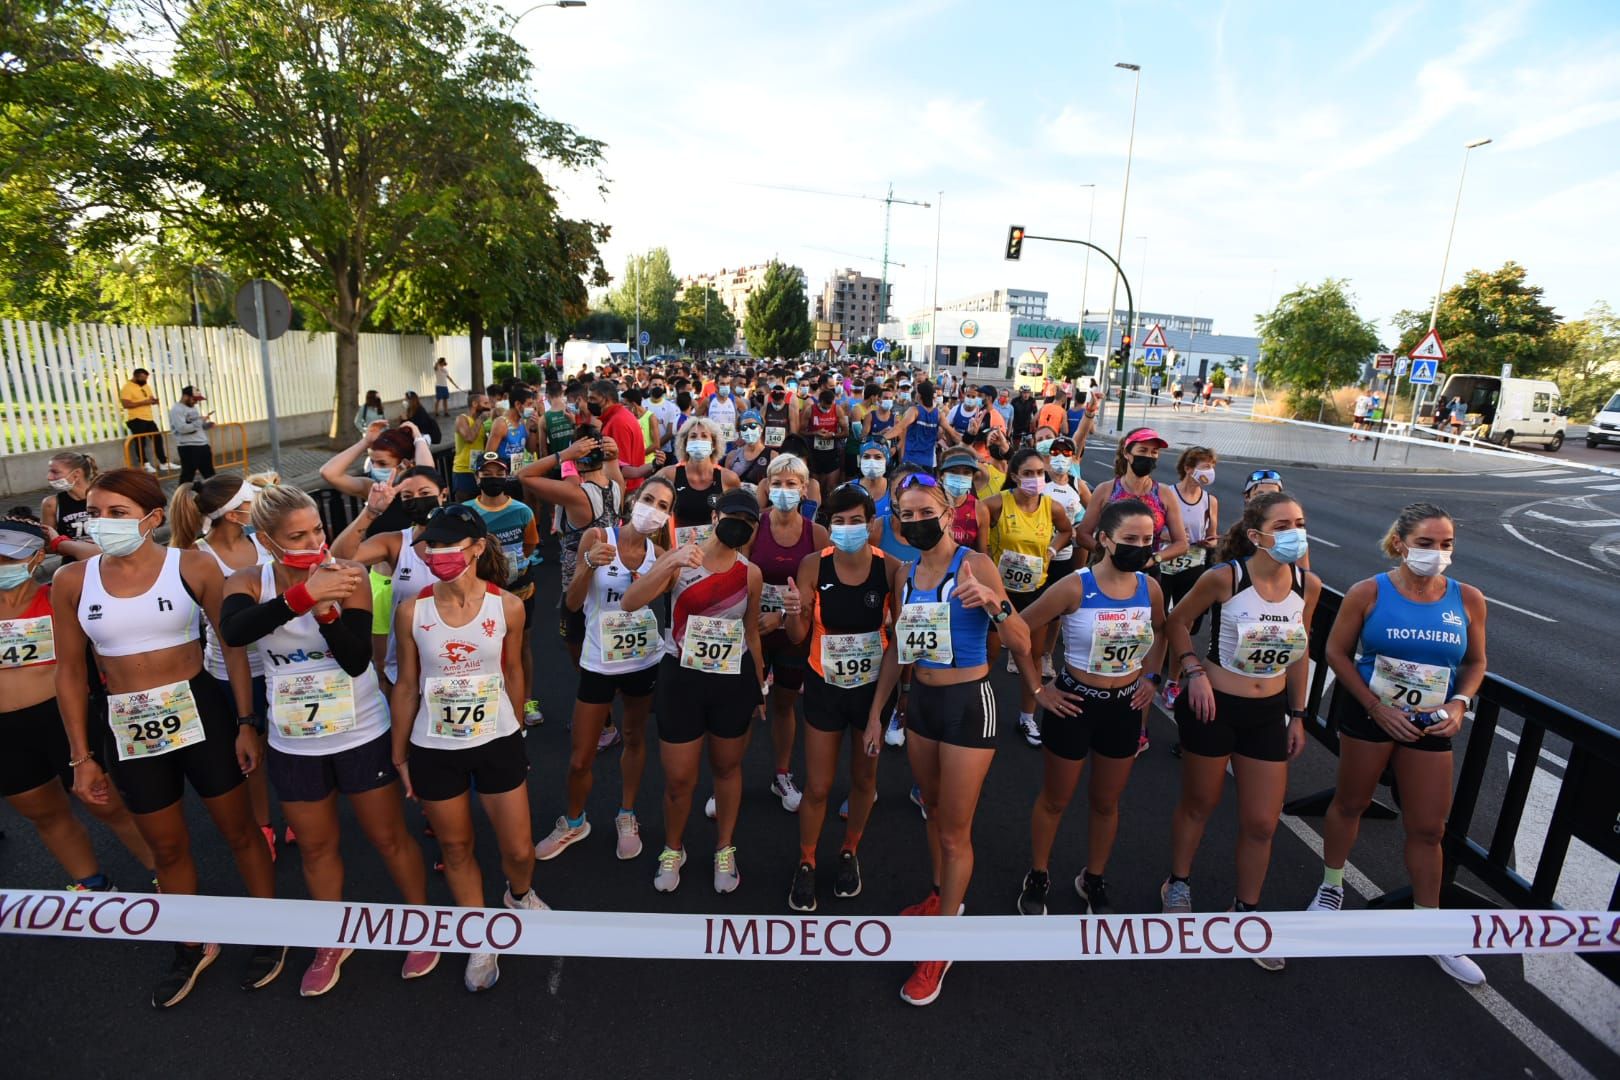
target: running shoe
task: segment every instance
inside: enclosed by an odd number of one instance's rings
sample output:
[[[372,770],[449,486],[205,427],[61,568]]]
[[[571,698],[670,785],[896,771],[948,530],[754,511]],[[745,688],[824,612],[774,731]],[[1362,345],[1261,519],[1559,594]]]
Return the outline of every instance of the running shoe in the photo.
[[[1282,971],[1286,968],[1286,961],[1283,957],[1258,956],[1253,958],[1255,963],[1264,970],[1273,972]]]
[[[1094,915],[1111,915],[1117,913],[1108,895],[1106,881],[1100,877],[1088,880],[1088,876],[1084,873],[1074,878],[1074,886],[1083,906],[1082,912]]]
[[[302,977],[299,993],[303,997],[319,997],[330,991],[339,982],[342,964],[353,952],[353,948],[318,948],[311,963]]]
[[[1176,679],[1166,680],[1162,693],[1162,699],[1166,710],[1173,710],[1176,702],[1181,692],[1181,685]]]
[[[904,1001],[915,1006],[925,1006],[931,1004],[939,996],[945,974],[952,965],[952,961],[924,961],[917,964],[913,973],[903,985],[900,996]]]
[[[1055,679],[1056,674],[1051,654],[1043,655],[1042,662],[1042,675],[1043,681]]]
[[[494,987],[499,980],[500,974],[497,954],[487,953],[470,953],[464,975],[464,984],[467,990],[474,993],[488,990]]]
[[[850,800],[847,796],[841,804],[838,811],[839,820],[847,820],[849,815]],[[876,791],[873,792],[873,807],[878,800],[878,796]]]
[[[717,850],[714,857],[714,888],[717,893],[726,894],[734,891],[740,883],[740,871],[737,864],[735,845]]]
[[[940,894],[932,889],[922,902],[905,907],[898,913],[902,916],[937,916],[941,910]]]
[[[503,898],[504,907],[515,910],[525,910],[548,911],[552,909],[538,897],[537,892],[532,886],[521,899],[515,898],[508,883]]]
[[[1141,756],[1150,747],[1150,741],[1146,732],[1140,732],[1135,757]]]
[[[603,752],[614,745],[621,742],[621,732],[617,726],[605,726],[600,734],[597,745],[597,752]]]
[[[436,952],[413,951],[407,953],[401,969],[401,978],[407,980],[423,977],[434,970],[439,962],[440,954]]]
[[[145,472],[155,475],[158,471],[154,466],[149,463],[143,463],[142,467]]]
[[[1190,883],[1186,881],[1167,879],[1161,886],[1162,914],[1190,914],[1192,910]]]
[[[252,948],[240,984],[242,989],[250,991],[260,989],[268,985],[278,977],[284,966],[288,950],[287,946],[258,945]]]
[[[1435,955],[1430,957],[1444,970],[1455,979],[1467,986],[1479,986],[1486,982],[1486,975],[1471,958],[1461,955]]]
[[[716,819],[717,815],[717,806],[715,796],[710,796],[707,800],[704,806],[704,812],[706,817],[712,820]]]
[[[273,865],[278,857],[277,853],[276,834],[273,826],[268,824],[260,827],[260,831],[264,838],[267,845]]]
[[[1026,873],[1017,905],[1019,914],[1030,916],[1042,916],[1048,913],[1046,901],[1050,886],[1049,873],[1032,869]]]
[[[841,852],[838,870],[835,877],[834,890],[835,897],[847,899],[858,896],[862,890],[862,879],[859,860],[854,851],[846,850]]]
[[[559,816],[551,832],[535,845],[535,857],[540,860],[547,861],[554,858],[570,845],[589,836],[591,829],[589,821],[582,815],[581,825],[571,826],[565,816]]]
[[[630,860],[639,856],[643,848],[639,835],[639,822],[634,812],[621,812],[615,816],[615,827],[617,835],[616,848],[616,857],[621,860]]]
[[[892,747],[903,747],[906,740],[906,733],[904,717],[900,710],[895,710],[886,729],[884,739],[886,744]]]
[[[814,912],[817,908],[818,903],[816,894],[815,867],[807,862],[800,862],[791,883],[788,905],[791,910],[805,913]]]
[[[1038,748],[1042,746],[1042,738],[1038,724],[1033,716],[1024,717],[1019,717],[1019,728],[1026,742],[1033,748]]]
[[[525,702],[524,709],[524,726],[536,726],[544,723],[544,719],[538,700],[530,699]]]
[[[114,883],[109,878],[102,887],[93,888],[76,881],[65,886],[63,890],[79,893],[115,893],[119,891]],[[4,834],[0,832],[0,840]]]
[[[1006,671],[1009,674],[1017,675],[1018,671],[1015,659],[1010,650],[1007,653]]]
[[[154,990],[152,1004],[155,1009],[166,1009],[179,1004],[191,991],[199,975],[217,959],[221,948],[216,944],[189,945],[176,943],[171,968]]]
[[[676,851],[665,846],[659,856],[658,867],[653,883],[655,890],[666,893],[675,891],[680,882],[680,872],[686,861],[685,850]]]
[[[919,810],[920,814],[924,821],[928,820],[926,806],[922,798],[919,785],[913,784],[909,793],[909,799]]]
[[[1318,888],[1313,898],[1307,906],[1306,911],[1338,911],[1342,909],[1345,894],[1342,886],[1333,886],[1323,883]]]
[[[802,794],[795,784],[791,772],[777,772],[772,782],[770,791],[780,799],[783,809],[793,814],[797,812],[802,800]]]

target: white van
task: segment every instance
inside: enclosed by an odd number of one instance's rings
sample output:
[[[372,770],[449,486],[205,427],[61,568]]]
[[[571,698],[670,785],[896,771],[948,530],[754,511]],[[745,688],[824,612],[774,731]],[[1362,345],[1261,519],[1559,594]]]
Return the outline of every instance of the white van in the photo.
[[[1601,445],[1620,445],[1620,392],[1616,392],[1591,421],[1585,439],[1588,448],[1596,448]]]
[[[1479,436],[1504,447],[1526,442],[1541,445],[1552,451],[1560,449],[1564,441],[1567,411],[1562,408],[1559,388],[1552,381],[1480,374],[1454,374],[1448,376],[1435,401],[1435,407],[1442,407],[1454,398],[1462,400],[1466,413],[1463,432],[1477,432]],[[1426,404],[1425,412],[1432,417],[1432,411]]]
[[[599,342],[573,338],[563,344],[563,374],[565,378],[573,378],[583,371],[609,365],[619,366],[640,364],[639,353],[622,342]]]

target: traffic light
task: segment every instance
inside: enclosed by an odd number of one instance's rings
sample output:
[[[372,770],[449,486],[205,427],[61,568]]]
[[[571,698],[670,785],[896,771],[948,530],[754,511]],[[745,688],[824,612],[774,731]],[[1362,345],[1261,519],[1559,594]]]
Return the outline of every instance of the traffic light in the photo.
[[[1018,261],[1021,257],[1021,250],[1025,232],[1024,228],[1020,226],[1010,226],[1007,244],[1005,259],[1009,261]]]
[[[1114,357],[1114,362],[1124,367],[1128,362],[1130,354],[1132,341],[1131,334],[1122,334],[1120,346],[1115,350]]]

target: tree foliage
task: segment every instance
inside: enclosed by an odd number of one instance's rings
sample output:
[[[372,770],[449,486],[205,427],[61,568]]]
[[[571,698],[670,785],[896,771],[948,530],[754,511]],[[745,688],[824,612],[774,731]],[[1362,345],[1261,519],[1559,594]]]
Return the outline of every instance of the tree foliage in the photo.
[[[744,332],[749,352],[756,357],[795,357],[807,351],[813,338],[813,324],[809,321],[807,300],[802,277],[798,271],[776,260],[772,260],[758,289],[749,296],[744,319]]]
[[[731,348],[736,338],[736,319],[711,285],[687,289],[681,298],[679,311],[676,321],[676,337],[685,339],[685,348],[700,353]]]
[[[604,309],[594,309],[574,326],[572,333],[574,337],[595,341],[609,341],[622,342],[628,340],[629,328],[623,317],[612,311]]]
[[[1074,380],[1091,373],[1091,363],[1086,355],[1084,345],[1078,336],[1068,336],[1060,339],[1050,355],[1045,365],[1048,376],[1056,380]]]
[[[1562,325],[1554,333],[1560,356],[1557,366],[1545,373],[1559,385],[1563,402],[1576,422],[1590,420],[1620,385],[1620,318],[1606,302],[1599,302],[1582,318]]]
[[[610,309],[625,319],[633,333],[639,317],[640,329],[650,335],[651,343],[656,347],[665,347],[673,344],[677,336],[676,327],[678,308],[676,297],[680,286],[672,271],[668,250],[659,246],[643,254],[630,256],[616,289],[608,295],[607,303]]]
[[[1562,349],[1555,333],[1562,319],[1543,300],[1543,288],[1527,283],[1527,269],[1511,260],[1495,271],[1469,270],[1461,283],[1442,294],[1435,325],[1447,351],[1446,373],[1497,373],[1504,362],[1513,364],[1515,373],[1526,377],[1551,371],[1562,360]],[[1402,331],[1397,352],[1406,353],[1428,332],[1429,310],[1401,310],[1393,319]]]
[[[1256,317],[1261,349],[1258,371],[1268,382],[1288,388],[1296,409],[1306,406],[1324,392],[1350,383],[1357,378],[1363,365],[1380,345],[1375,328],[1358,314],[1346,280],[1328,279],[1317,285],[1299,287],[1280,298],[1271,312]]]

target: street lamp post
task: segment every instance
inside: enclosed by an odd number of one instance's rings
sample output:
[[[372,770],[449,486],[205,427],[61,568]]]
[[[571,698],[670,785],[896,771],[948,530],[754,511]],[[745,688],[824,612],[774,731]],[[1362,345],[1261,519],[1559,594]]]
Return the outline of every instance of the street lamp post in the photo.
[[[1452,215],[1439,278],[1431,311],[1431,316],[1428,328],[1432,332],[1436,326],[1439,306],[1444,286],[1460,205],[1469,157],[1472,150],[1491,143],[1492,138],[1483,138],[1466,143],[1464,156]],[[1420,386],[1418,393],[1414,395],[1412,418],[1414,428],[1418,421],[1421,398],[1427,395]]]
[[[1088,246],[1086,251],[1083,274],[1081,303],[1076,335],[1083,363],[1086,355],[1084,332],[1084,319],[1087,309],[1087,295],[1089,283],[1089,265],[1091,250]],[[1092,242],[1097,184],[1093,183],[1079,185],[1088,188],[1091,192],[1086,239],[1088,243]],[[1106,366],[1106,356],[1102,365]]]
[[[938,288],[940,257],[940,244],[943,202],[943,190],[938,193],[936,209],[936,244],[933,271],[933,292],[931,306],[929,337],[928,377],[932,381],[936,357],[936,328],[938,313]]]
[[[551,0],[551,2],[537,4],[525,10],[513,18],[507,28],[509,32],[524,18],[535,11],[545,8],[581,8],[587,6],[587,0]]]
[[[1119,230],[1114,261],[1116,268],[1116,277],[1110,300],[1107,332],[1104,343],[1103,388],[1105,398],[1108,390],[1108,378],[1107,350],[1111,347],[1119,282],[1122,273],[1118,269],[1120,260],[1123,256],[1123,243],[1130,176],[1134,149],[1134,133],[1140,85],[1140,65],[1120,61],[1114,67],[1133,72],[1135,76],[1125,175],[1122,195]],[[1123,359],[1117,423],[1119,431],[1124,428],[1125,384],[1129,381],[1122,376],[1128,371],[1129,359],[1128,354]]]

